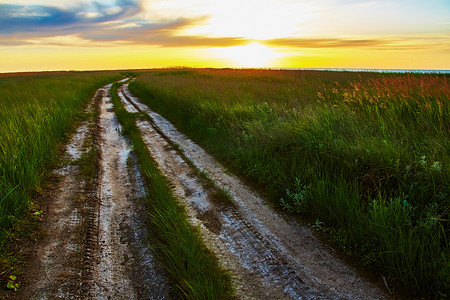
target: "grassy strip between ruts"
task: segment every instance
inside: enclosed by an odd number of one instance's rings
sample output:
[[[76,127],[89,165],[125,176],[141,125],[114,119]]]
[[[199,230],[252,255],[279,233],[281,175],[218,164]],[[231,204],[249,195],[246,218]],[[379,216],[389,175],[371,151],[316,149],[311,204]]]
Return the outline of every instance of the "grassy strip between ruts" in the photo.
[[[150,228],[153,235],[152,239],[156,240],[156,244],[152,245],[174,284],[177,288],[175,292],[177,297],[182,297],[188,299],[233,299],[233,291],[230,276],[220,268],[216,258],[202,243],[198,230],[192,227],[189,223],[183,208],[178,204],[165,179],[156,166],[140,134],[136,124],[137,115],[126,111],[117,94],[117,83],[112,86],[111,93],[115,111],[119,121],[123,127],[123,131],[131,140],[142,171],[145,176],[149,194],[146,199],[150,211],[149,215],[151,222],[154,226]]]
[[[450,231],[450,155],[450,86],[447,75],[392,74],[296,71],[173,69],[154,71],[140,76],[129,86],[132,92],[153,109],[174,123],[179,129],[237,172],[263,186],[275,202],[295,215],[314,217],[318,229],[329,230],[331,238],[347,251],[358,256],[363,266],[371,266],[388,279],[390,288],[399,294],[408,291],[407,296],[423,296],[446,297],[450,295],[450,244],[448,238]]]

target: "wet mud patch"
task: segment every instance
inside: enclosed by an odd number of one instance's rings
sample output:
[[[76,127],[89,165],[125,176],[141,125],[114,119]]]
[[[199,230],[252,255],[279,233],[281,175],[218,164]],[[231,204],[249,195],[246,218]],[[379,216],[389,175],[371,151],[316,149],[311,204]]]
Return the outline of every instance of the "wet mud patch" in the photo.
[[[198,218],[200,219],[205,227],[212,232],[217,235],[221,233],[222,227],[222,223],[220,219],[214,211],[210,210],[198,214]]]

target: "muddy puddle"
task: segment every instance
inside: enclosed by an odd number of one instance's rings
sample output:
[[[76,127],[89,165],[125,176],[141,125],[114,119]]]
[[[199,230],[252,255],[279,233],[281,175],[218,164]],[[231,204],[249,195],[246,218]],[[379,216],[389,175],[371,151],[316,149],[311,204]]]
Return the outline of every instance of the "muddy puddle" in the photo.
[[[233,278],[239,299],[384,299],[389,297],[374,285],[359,277],[355,271],[329,253],[327,248],[320,243],[310,230],[292,221],[288,221],[270,208],[262,198],[225,169],[201,148],[176,130],[174,126],[160,115],[152,111],[129,92],[128,85],[124,84],[119,90],[119,94],[125,106],[131,112],[142,111],[150,115],[151,121],[143,120],[137,123],[142,135],[159,168],[171,183],[178,199],[185,206],[192,225],[200,226],[203,240],[216,255],[225,269],[229,270]],[[228,190],[232,197],[232,203],[218,202],[212,198],[213,189],[206,187],[190,164],[209,175],[215,183],[216,187]],[[175,144],[182,149],[182,154],[173,149]]]

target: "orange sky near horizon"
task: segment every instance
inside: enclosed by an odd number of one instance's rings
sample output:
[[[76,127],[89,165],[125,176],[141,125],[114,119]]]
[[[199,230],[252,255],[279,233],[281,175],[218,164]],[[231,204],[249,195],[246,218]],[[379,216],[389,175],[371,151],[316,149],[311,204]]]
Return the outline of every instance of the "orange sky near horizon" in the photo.
[[[192,67],[323,68],[404,69],[427,69],[450,70],[450,0],[420,0],[361,1],[351,0],[246,0],[211,1],[205,0],[61,0],[57,2],[45,0],[0,0],[0,72],[71,70],[134,69],[180,66]]]

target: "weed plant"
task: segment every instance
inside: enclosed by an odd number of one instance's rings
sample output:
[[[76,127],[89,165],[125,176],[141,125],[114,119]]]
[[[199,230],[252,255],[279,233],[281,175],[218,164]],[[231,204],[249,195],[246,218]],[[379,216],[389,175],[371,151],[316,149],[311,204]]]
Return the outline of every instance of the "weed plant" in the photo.
[[[303,71],[169,69],[150,72],[141,76],[129,86],[131,91],[153,109],[168,118],[182,131],[243,176],[264,187],[274,201],[299,217],[308,216],[331,228],[331,237],[347,251],[360,257],[363,264],[374,268],[389,280],[391,287],[399,293],[410,290],[409,296],[450,297],[450,249],[449,244],[450,184],[450,84],[448,75],[397,74]]]
[[[156,166],[141,136],[136,123],[137,114],[127,113],[117,94],[117,84],[114,84],[111,93],[115,111],[118,118],[123,127],[123,131],[131,140],[138,159],[141,170],[145,176],[149,194],[146,198],[149,209],[149,217],[152,225],[150,229],[155,242],[152,246],[169,275],[176,288],[174,294],[176,299],[233,299],[233,292],[230,276],[219,267],[216,257],[203,245],[198,229],[192,227],[187,220],[185,212],[174,197],[166,180]]]
[[[79,111],[85,106],[96,90],[103,85],[120,77],[116,72],[65,72],[61,73],[47,73],[20,75],[1,75],[0,80],[0,212],[0,250],[14,221],[30,203],[30,197],[32,192],[39,188],[46,170],[56,162],[59,144],[67,137]]]

